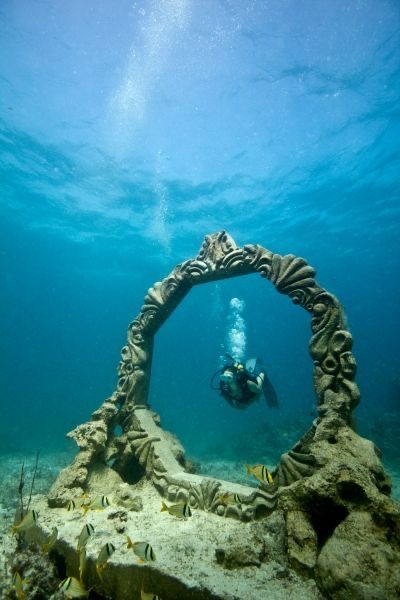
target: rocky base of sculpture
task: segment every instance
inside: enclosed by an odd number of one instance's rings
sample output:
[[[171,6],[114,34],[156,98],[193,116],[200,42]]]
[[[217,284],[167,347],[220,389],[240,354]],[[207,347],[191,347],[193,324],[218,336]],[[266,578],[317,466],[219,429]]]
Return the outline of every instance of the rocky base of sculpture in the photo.
[[[317,424],[313,435],[302,449],[312,452],[321,466],[312,477],[306,477],[279,491],[278,509],[282,510],[286,519],[287,553],[289,565],[299,573],[315,579],[321,592],[328,598],[342,600],[350,598],[362,600],[393,599],[400,597],[400,505],[389,498],[390,482],[383,469],[378,450],[373,443],[359,436],[336,416],[331,419],[327,418]]]
[[[103,511],[89,511],[85,517],[82,510],[68,511],[62,508],[49,509],[46,497],[35,496],[33,505],[39,514],[38,524],[29,534],[31,542],[42,543],[53,527],[58,527],[59,538],[51,552],[58,565],[60,578],[68,575],[79,576],[79,555],[77,551],[77,541],[83,526],[87,523],[93,524],[94,532],[86,545],[87,561],[83,577],[86,589],[92,587],[98,596],[122,600],[129,598],[140,598],[140,589],[159,595],[162,600],[252,600],[271,596],[275,600],[285,600],[290,597],[302,600],[322,600],[314,580],[300,577],[288,564],[286,553],[285,519],[282,511],[276,511],[261,522],[245,523],[231,519],[225,519],[200,510],[193,510],[192,516],[185,520],[178,519],[166,512],[160,512],[161,498],[152,485],[146,482],[125,489],[125,498],[141,498],[132,510],[113,503]],[[134,541],[145,541],[151,544],[156,557],[155,561],[141,561],[127,545],[127,535]],[[100,550],[107,541],[113,543],[116,548],[100,578],[96,571],[96,561]]]
[[[348,426],[328,427],[325,422],[322,428],[317,425],[309,448],[324,465],[311,477],[306,477],[279,491],[278,508],[267,517],[258,521],[245,523],[199,510],[185,521],[160,511],[162,499],[152,484],[145,480],[133,485],[125,484],[111,469],[98,466],[88,477],[88,493],[92,496],[107,493],[112,504],[103,511],[90,511],[84,516],[83,509],[49,508],[46,496],[34,496],[32,506],[39,514],[38,526],[30,531],[29,539],[39,545],[30,554],[26,551],[14,565],[27,580],[26,599],[37,597],[30,583],[36,581],[35,570],[43,553],[40,546],[53,528],[57,527],[60,536],[50,554],[59,579],[79,573],[78,537],[85,523],[94,525],[94,534],[87,543],[87,563],[83,577],[86,588],[92,587],[96,597],[139,598],[141,589],[158,594],[163,600],[196,599],[252,600],[259,597],[309,599],[394,599],[400,597],[400,507],[379,490],[377,483],[384,489],[388,485],[374,444],[356,435]],[[156,555],[156,561],[141,562],[127,546],[127,535],[134,541],[149,541]],[[111,541],[116,548],[101,578],[96,571],[96,560],[101,547]],[[61,594],[47,595],[55,600]],[[11,590],[6,597],[15,598]]]
[[[332,413],[314,421],[312,427],[288,455],[283,455],[281,463],[294,475],[313,456],[314,472],[311,476],[302,477],[290,485],[276,488],[277,508],[267,517],[251,523],[238,522],[201,510],[193,510],[194,516],[186,521],[178,520],[166,513],[160,513],[161,498],[152,484],[144,479],[134,485],[125,484],[116,472],[100,463],[93,466],[86,480],[87,491],[92,495],[105,494],[112,496],[114,506],[103,513],[88,513],[87,522],[99,522],[106,533],[96,544],[97,550],[104,542],[111,541],[117,546],[115,535],[120,549],[109,563],[110,576],[101,586],[93,567],[88,569],[86,584],[103,594],[123,599],[126,587],[119,591],[123,581],[134,590],[142,585],[164,598],[252,598],[260,596],[262,590],[273,588],[273,598],[287,597],[288,590],[296,588],[296,598],[318,598],[317,586],[321,597],[336,599],[394,599],[400,597],[400,506],[389,498],[390,482],[383,468],[379,451],[372,442],[359,436],[337,414]],[[60,548],[67,561],[69,575],[77,572],[77,557],[74,542],[84,521],[81,510],[71,516],[64,508],[46,509],[52,521],[62,518],[68,526]],[[125,534],[140,541],[149,541],[156,552],[157,562],[139,566],[125,547]],[[68,472],[73,478],[75,469],[70,467]],[[123,573],[122,577],[114,577],[113,572]],[[57,497],[57,484],[51,492]]]

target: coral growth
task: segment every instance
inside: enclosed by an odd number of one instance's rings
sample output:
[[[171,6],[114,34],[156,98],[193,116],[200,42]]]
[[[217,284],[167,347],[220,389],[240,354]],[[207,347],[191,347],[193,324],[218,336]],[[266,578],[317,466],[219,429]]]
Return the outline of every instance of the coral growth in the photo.
[[[59,581],[57,571],[55,566],[48,556],[48,555],[42,552],[37,545],[32,545],[18,552],[13,557],[10,567],[12,573],[18,572],[24,583],[25,600],[44,600],[50,598],[57,588]],[[8,589],[3,597],[12,599],[16,598],[14,589]]]

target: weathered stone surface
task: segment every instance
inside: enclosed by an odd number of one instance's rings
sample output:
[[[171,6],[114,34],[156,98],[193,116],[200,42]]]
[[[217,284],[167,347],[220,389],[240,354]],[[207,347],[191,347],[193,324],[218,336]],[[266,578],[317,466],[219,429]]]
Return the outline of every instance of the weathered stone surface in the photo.
[[[247,543],[239,542],[237,541],[233,547],[229,546],[225,548],[217,548],[215,552],[217,562],[225,568],[230,570],[237,569],[248,566],[255,566],[260,567],[263,555],[263,548],[261,544]]]
[[[263,547],[263,560],[267,562],[274,561],[286,567],[288,563],[287,558],[287,533],[284,512],[279,510],[276,510],[267,517],[250,525],[250,529],[256,540],[261,540]]]
[[[120,476],[115,470],[100,462],[93,464],[93,465],[87,477],[85,486],[86,492],[92,496],[108,495],[115,492],[115,490],[119,489],[124,482]]]
[[[321,591],[334,600],[395,600],[400,598],[400,520],[398,516],[397,532],[378,526],[369,512],[355,510],[337,527],[322,549],[318,558],[316,569],[316,579]]]
[[[327,597],[342,600],[350,598],[369,599],[397,598],[399,577],[393,574],[393,569],[400,572],[400,548],[398,543],[400,528],[399,512],[392,500],[386,495],[390,489],[390,484],[373,443],[359,436],[347,425],[333,416],[316,424],[315,432],[308,445],[321,468],[310,477],[306,477],[287,487],[280,488],[278,495],[278,505],[286,514],[288,553],[289,564],[300,573],[311,575],[315,572],[318,585]]]
[[[287,548],[289,564],[295,568],[299,572],[307,576],[312,576],[317,557],[317,536],[315,531],[310,522],[309,517],[304,511],[289,511],[286,515],[286,522],[288,541],[288,548]]]
[[[240,569],[246,566],[259,566],[264,562],[272,564],[278,564],[287,568],[286,528],[285,519],[283,513],[277,510],[266,518],[256,523],[250,523],[246,531],[246,536],[239,530],[236,537],[229,536],[229,544],[220,546],[216,550],[216,561],[228,569]]]
[[[68,433],[68,437],[73,438],[81,450],[91,450],[93,453],[102,448],[106,445],[107,437],[107,427],[104,420],[96,420],[80,425],[73,432]]]
[[[373,444],[357,435],[349,426],[344,424],[329,431],[324,430],[324,435],[320,436],[320,425],[317,425],[314,439],[310,443],[310,449],[320,466],[319,470],[311,477],[306,477],[296,482],[290,486],[281,488],[278,494],[279,498],[278,505],[285,510],[304,510],[318,521],[319,507],[322,519],[324,511],[322,505],[325,499],[329,500],[328,505],[335,505],[339,511],[344,513],[343,519],[353,508],[361,506],[373,506],[378,507],[390,501],[382,491],[388,492],[390,488],[382,466]]]
[[[143,510],[138,512],[121,509],[113,504],[101,511],[88,511],[85,517],[81,508],[71,512],[61,508],[48,509],[46,498],[38,496],[32,499],[32,506],[39,514],[37,525],[29,531],[29,539],[43,543],[54,526],[58,528],[58,538],[51,555],[59,557],[60,563],[64,561],[68,575],[78,577],[79,563],[77,541],[83,526],[89,522],[95,529],[88,541],[86,548],[87,562],[83,577],[85,588],[94,587],[95,593],[118,600],[140,597],[140,588],[158,595],[164,600],[251,600],[262,598],[308,600],[319,600],[321,596],[313,580],[305,581],[287,566],[285,555],[285,526],[283,515],[278,511],[260,523],[245,523],[231,519],[222,519],[215,514],[193,509],[193,516],[185,520],[177,519],[166,512],[161,512],[161,498],[150,482],[143,482],[136,487],[143,501]],[[155,553],[156,561],[140,562],[132,550],[127,548],[127,534],[134,541],[145,541],[150,543]],[[117,549],[109,560],[101,579],[96,572],[96,561],[100,550],[106,542],[112,542]],[[217,549],[223,549],[226,559],[219,564]]]
[[[135,493],[134,487],[129,485],[125,483],[121,483],[114,492],[114,500],[116,504],[124,507],[130,510],[136,511],[140,511],[143,507],[143,503],[141,497]]]
[[[83,487],[86,481],[88,473],[87,468],[79,465],[75,465],[72,463],[68,468],[61,470],[57,479],[50,490],[48,498],[49,506],[54,507],[58,507],[65,506],[69,500],[71,500],[83,494]]]

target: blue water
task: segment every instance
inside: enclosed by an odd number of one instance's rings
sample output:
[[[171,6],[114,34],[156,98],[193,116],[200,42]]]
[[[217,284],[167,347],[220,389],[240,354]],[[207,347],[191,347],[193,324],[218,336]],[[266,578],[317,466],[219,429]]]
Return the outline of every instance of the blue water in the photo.
[[[65,433],[86,419],[115,388],[117,367],[128,324],[138,313],[148,288],[168,274],[176,264],[197,254],[205,235],[225,228],[239,245],[256,242],[277,253],[303,256],[317,271],[317,281],[343,303],[354,340],[362,400],[357,412],[360,431],[382,445],[400,433],[399,319],[400,227],[400,6],[397,1],[229,0],[85,1],[3,0],[0,7],[0,181],[1,339],[0,395],[1,401],[0,452],[63,449]],[[253,438],[265,434],[268,454],[277,459],[283,445],[305,431],[313,409],[312,366],[307,347],[310,335],[309,316],[260,277],[250,276],[195,288],[156,335],[150,402],[161,415],[164,426],[177,434],[191,457],[256,460]],[[232,410],[208,384],[218,366],[229,326],[229,302],[234,296],[245,302],[246,354],[262,357],[281,402],[281,410],[271,412],[261,401],[245,412]],[[384,452],[393,461],[400,460],[392,442]]]

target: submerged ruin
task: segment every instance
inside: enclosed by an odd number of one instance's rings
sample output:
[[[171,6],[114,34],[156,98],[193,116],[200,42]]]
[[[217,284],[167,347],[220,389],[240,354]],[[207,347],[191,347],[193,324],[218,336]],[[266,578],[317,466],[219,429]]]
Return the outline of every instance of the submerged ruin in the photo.
[[[352,340],[339,300],[316,282],[314,269],[303,259],[292,255],[280,256],[256,244],[239,247],[224,230],[206,237],[197,256],[176,266],[167,277],[148,290],[139,314],[128,327],[128,340],[122,350],[117,389],[92,415],[90,420],[68,434],[80,448],[73,462],[60,473],[49,494],[45,520],[38,522],[36,537],[44,536],[56,524],[60,534],[54,550],[65,560],[67,574],[79,577],[79,560],[76,549],[76,532],[85,520],[64,511],[69,500],[100,493],[112,498],[112,506],[101,512],[89,511],[88,517],[96,529],[98,522],[105,542],[110,540],[122,549],[111,558],[101,580],[95,572],[96,551],[88,549],[88,567],[83,578],[86,587],[94,586],[97,593],[117,599],[136,597],[144,587],[166,600],[193,599],[249,600],[274,589],[274,598],[284,598],[290,588],[301,598],[400,598],[400,510],[390,497],[391,485],[381,462],[378,447],[355,432],[353,413],[361,398],[355,381],[356,362],[352,352]],[[171,313],[196,284],[255,273],[271,282],[277,290],[310,314],[312,335],[309,344],[318,414],[298,442],[283,455],[273,472],[273,483],[255,488],[196,474],[178,438],[163,429],[159,418],[148,402],[154,336]],[[125,547],[126,534],[140,539],[155,536],[154,545],[159,560],[143,564],[133,564]],[[188,503],[195,515],[187,524],[159,511],[161,500]],[[222,500],[224,493],[236,494],[240,501],[227,504]],[[190,568],[183,567],[182,552],[192,558]]]

